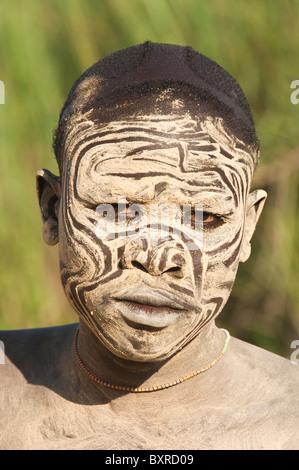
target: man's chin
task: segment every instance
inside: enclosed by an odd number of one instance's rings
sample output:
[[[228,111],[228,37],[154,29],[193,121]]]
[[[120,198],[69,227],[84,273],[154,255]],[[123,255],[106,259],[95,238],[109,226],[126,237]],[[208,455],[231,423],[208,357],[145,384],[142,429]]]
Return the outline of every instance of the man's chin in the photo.
[[[134,336],[131,335],[127,337],[123,336],[114,337],[109,339],[105,338],[101,338],[102,344],[114,355],[124,360],[143,363],[156,362],[165,361],[175,354],[181,347],[181,342],[182,340],[175,343],[170,339],[169,344],[164,337],[163,341],[155,334],[155,331],[149,331],[149,329],[139,330],[139,328]]]
[[[156,362],[166,360],[178,352],[190,339],[198,329],[200,322],[201,314],[201,310],[187,312],[187,311],[171,309],[152,309],[148,312],[140,312],[140,308],[135,307],[124,314],[114,307],[106,309],[105,318],[110,317],[109,326],[105,320],[104,316],[99,322],[93,322],[93,329],[97,337],[109,352],[122,359],[139,362]]]

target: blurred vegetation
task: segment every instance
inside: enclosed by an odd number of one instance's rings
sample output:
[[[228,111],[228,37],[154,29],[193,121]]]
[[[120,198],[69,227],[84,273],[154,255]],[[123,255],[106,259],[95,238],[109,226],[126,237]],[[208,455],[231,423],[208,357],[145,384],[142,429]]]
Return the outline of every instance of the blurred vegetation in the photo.
[[[299,338],[299,292],[298,279],[299,257],[298,185],[299,149],[299,107],[290,102],[290,83],[299,78],[299,1],[292,0],[253,0],[249,2],[232,0],[77,0],[63,1],[59,0],[2,0],[0,7],[0,79],[5,83],[5,104],[0,106],[1,139],[0,144],[0,237],[1,259],[0,284],[0,329],[38,327],[77,321],[65,298],[60,284],[57,247],[50,248],[44,245],[41,234],[41,222],[35,192],[35,172],[42,166],[57,174],[57,167],[51,148],[52,133],[56,125],[60,110],[73,82],[87,67],[113,51],[149,40],[191,46],[216,61],[232,74],[241,85],[251,105],[262,147],[261,163],[255,177],[254,186],[266,189],[269,197],[252,245],[252,256],[247,263],[241,265],[231,298],[218,323],[227,327],[233,335],[290,358],[290,341]]]

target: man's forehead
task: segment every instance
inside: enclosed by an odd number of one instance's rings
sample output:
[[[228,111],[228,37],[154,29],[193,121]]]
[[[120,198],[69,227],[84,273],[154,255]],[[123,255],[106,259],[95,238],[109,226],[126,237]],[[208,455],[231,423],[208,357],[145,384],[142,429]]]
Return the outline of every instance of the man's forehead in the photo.
[[[245,192],[247,188],[240,184],[235,185],[234,176],[240,174],[244,179],[244,168],[248,170],[248,163],[239,162],[240,155],[231,151],[231,143],[222,139],[219,144],[210,134],[199,127],[197,122],[190,119],[182,120],[165,118],[165,122],[160,118],[149,125],[146,121],[124,122],[114,122],[88,135],[78,148],[77,161],[74,157],[76,195],[81,199],[90,202],[106,201],[110,203],[117,195],[126,194],[130,200],[148,201],[158,197],[160,193],[170,201],[179,200],[187,204],[196,199],[210,201],[216,199],[232,203],[242,186]]]
[[[238,140],[233,134],[226,130],[221,120],[213,121],[206,119],[199,122],[187,115],[161,116],[154,115],[136,119],[112,122],[101,127],[90,125],[81,132],[76,132],[76,152],[71,152],[71,163],[75,166],[82,164],[103,170],[112,159],[116,165],[124,166],[118,159],[142,159],[175,166],[183,172],[197,172],[202,163],[207,164],[212,168],[228,165],[235,167],[237,171],[243,167],[251,173],[252,159],[243,143]]]
[[[79,199],[90,204],[96,204],[100,202],[112,203],[116,202],[117,198],[125,195],[128,202],[153,203],[204,204],[206,208],[216,211],[216,206],[225,205],[232,209],[239,197],[235,195],[237,194],[241,185],[234,187],[233,182],[226,176],[218,171],[211,169],[206,171],[202,170],[199,175],[194,173],[184,173],[166,164],[158,164],[148,161],[136,166],[136,161],[131,160],[124,165],[124,159],[119,159],[119,164],[114,164],[111,159],[104,170],[96,172],[90,171],[88,179],[83,171],[79,172],[76,186],[76,194]]]
[[[132,178],[139,180],[147,175],[152,177],[161,176],[176,178],[180,182],[189,182],[195,184],[198,179],[221,179],[221,175],[229,173],[231,169],[236,173],[240,173],[242,165],[235,164],[220,156],[217,148],[207,142],[202,141],[189,145],[183,142],[155,142],[147,143],[137,140],[133,142],[111,143],[104,143],[98,144],[87,150],[78,168],[77,175],[77,183],[82,182],[87,176],[96,179],[107,177],[119,176],[127,179]]]

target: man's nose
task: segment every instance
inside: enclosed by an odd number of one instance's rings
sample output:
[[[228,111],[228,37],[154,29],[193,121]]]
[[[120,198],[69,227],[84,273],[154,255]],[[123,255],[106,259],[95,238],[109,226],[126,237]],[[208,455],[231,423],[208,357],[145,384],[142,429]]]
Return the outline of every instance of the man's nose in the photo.
[[[124,251],[121,257],[120,264],[123,269],[138,269],[147,273],[153,276],[167,274],[173,277],[183,278],[185,274],[186,257],[184,255],[185,250],[183,244],[177,240],[159,240],[155,243],[151,243],[146,240],[131,240],[125,246]]]

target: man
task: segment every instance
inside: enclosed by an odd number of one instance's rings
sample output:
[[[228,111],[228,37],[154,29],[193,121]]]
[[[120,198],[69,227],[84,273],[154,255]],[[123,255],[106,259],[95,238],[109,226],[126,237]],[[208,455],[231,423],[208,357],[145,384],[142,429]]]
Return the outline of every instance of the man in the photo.
[[[2,447],[24,449],[279,449],[298,448],[298,369],[287,360],[233,338],[215,326],[215,320],[228,299],[240,263],[250,256],[250,241],[267,195],[262,189],[250,193],[251,179],[259,158],[259,146],[248,104],[240,87],[221,67],[192,49],[172,45],[145,43],[115,53],[92,66],[75,83],[61,113],[54,143],[60,178],[43,169],[37,175],[38,196],[42,214],[44,241],[50,245],[59,244],[61,279],[67,297],[79,317],[79,324],[34,330],[3,332],[0,339],[4,342],[7,355],[5,366],[1,366]]]

